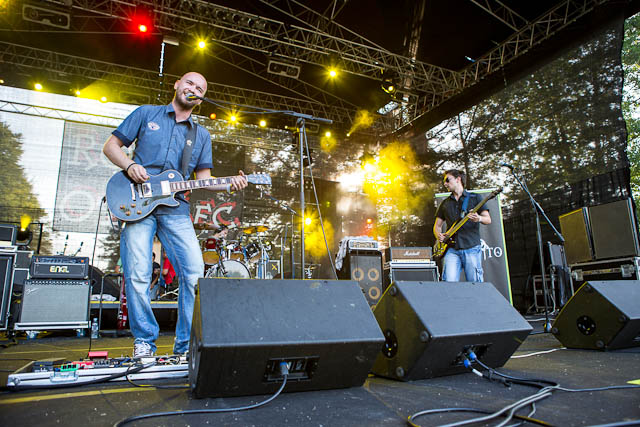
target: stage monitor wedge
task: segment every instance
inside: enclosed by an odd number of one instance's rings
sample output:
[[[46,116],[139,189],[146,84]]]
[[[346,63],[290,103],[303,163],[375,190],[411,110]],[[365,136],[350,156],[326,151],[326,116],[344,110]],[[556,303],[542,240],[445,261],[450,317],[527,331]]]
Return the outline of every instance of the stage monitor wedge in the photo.
[[[385,336],[385,348],[377,357],[372,372],[377,375],[398,380],[409,381],[461,373],[470,371],[463,365],[465,356],[469,350],[473,351],[482,362],[493,368],[501,367],[525,340],[532,328],[491,283],[457,282],[399,282],[391,283],[374,309],[374,314]]]
[[[588,281],[583,284],[561,310],[552,326],[552,333],[563,345],[570,348],[609,350],[640,346],[640,281],[632,280],[613,280],[609,281]]]
[[[385,339],[356,281],[302,280],[212,279],[199,279],[191,334],[189,374],[191,389],[195,398],[271,394],[278,390],[283,380],[278,373],[278,364],[284,361],[290,365],[290,373],[284,392],[355,387],[363,384]]]

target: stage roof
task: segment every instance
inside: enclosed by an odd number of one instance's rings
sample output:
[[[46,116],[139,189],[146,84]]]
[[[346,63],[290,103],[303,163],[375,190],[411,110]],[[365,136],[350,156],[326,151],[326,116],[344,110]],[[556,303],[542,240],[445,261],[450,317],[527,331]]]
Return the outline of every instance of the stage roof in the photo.
[[[5,2],[0,7],[1,26],[0,37],[0,76],[6,85],[29,88],[38,80],[50,91],[68,94],[104,85],[109,100],[137,104],[169,101],[176,77],[189,70],[201,71],[210,83],[208,96],[227,102],[297,112],[333,120],[335,128],[347,132],[359,110],[367,110],[378,118],[369,134],[407,136],[424,131],[532,71],[594,34],[607,23],[632,15],[640,10],[640,0],[542,0],[532,1],[504,0],[378,1],[362,0],[324,1],[268,0],[235,1],[169,0],[145,1],[66,0]],[[147,34],[139,34],[136,25],[142,22],[148,25]],[[338,69],[338,77],[331,79],[327,74],[330,67]],[[199,38],[208,42],[204,50],[195,47]],[[386,104],[390,110],[384,114],[376,112]],[[200,114],[208,114],[212,107],[202,107]],[[382,89],[392,82],[394,90]]]

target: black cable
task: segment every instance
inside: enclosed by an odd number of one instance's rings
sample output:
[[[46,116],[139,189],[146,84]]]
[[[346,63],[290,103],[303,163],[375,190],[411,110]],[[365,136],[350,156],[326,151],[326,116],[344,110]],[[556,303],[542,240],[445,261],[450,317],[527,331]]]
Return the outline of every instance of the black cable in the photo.
[[[288,369],[285,362],[281,363],[281,364],[281,370],[283,370],[282,365],[285,365],[284,369],[287,373],[283,374],[283,383],[276,393],[264,401],[251,405],[241,407],[233,408],[204,409],[177,411],[173,411],[153,413],[130,417],[115,423],[113,427],[120,427],[128,423],[144,419],[168,416],[199,414],[205,414],[220,413],[241,411],[254,409],[267,404],[279,396],[287,383],[288,373]]]
[[[92,323],[90,314],[91,308],[91,298],[93,287],[94,280],[93,278],[94,272],[94,268],[93,268],[98,237],[100,223],[101,213],[102,208],[106,201],[106,196],[103,196],[99,208],[98,217],[94,239],[94,246],[91,260],[89,278],[90,279],[89,283],[90,285],[88,314],[89,320],[89,346],[87,354],[87,358],[89,358],[89,353],[91,352],[92,342]],[[100,302],[102,303],[102,299]]]
[[[547,380],[546,379],[528,378],[517,377],[502,373],[488,366],[476,358],[474,361],[489,371],[501,377],[512,380],[513,382],[518,384],[525,385],[535,386],[541,388],[547,387],[541,384],[558,388],[559,384],[553,381]]]
[[[47,386],[43,385],[27,385],[10,387],[10,390],[16,392],[28,390],[53,389],[78,387],[80,386],[107,382],[114,379],[124,377],[129,374],[138,372],[144,369],[154,366],[157,362],[153,362],[145,365],[141,365],[129,371],[129,370],[122,373],[113,374],[104,378],[81,382],[53,384]]]

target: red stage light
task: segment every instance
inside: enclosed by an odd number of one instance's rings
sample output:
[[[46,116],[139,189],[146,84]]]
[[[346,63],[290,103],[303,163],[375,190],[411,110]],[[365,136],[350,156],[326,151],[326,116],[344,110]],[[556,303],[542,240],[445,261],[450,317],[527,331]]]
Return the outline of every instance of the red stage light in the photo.
[[[209,117],[211,120],[215,120],[216,118],[216,113],[211,113],[209,116]]]
[[[146,33],[148,29],[146,24],[139,24],[138,27],[139,32],[144,33]]]

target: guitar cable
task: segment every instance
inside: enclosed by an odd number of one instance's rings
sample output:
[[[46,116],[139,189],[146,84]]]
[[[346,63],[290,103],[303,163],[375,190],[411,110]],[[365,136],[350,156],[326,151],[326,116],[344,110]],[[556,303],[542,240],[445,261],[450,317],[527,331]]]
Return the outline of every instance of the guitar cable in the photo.
[[[102,208],[106,201],[106,195],[102,197],[101,202],[99,207],[97,223],[94,238],[94,243],[92,255],[91,260],[89,267],[90,271],[89,276],[90,291],[89,294],[88,315],[90,324],[89,330],[89,346],[87,354],[87,359],[91,350],[92,345],[91,322],[91,296],[93,292],[94,277],[94,262],[100,224],[101,214]],[[98,334],[100,330],[101,319],[98,319]],[[101,288],[100,300],[100,304],[102,304],[102,299],[103,293]]]

